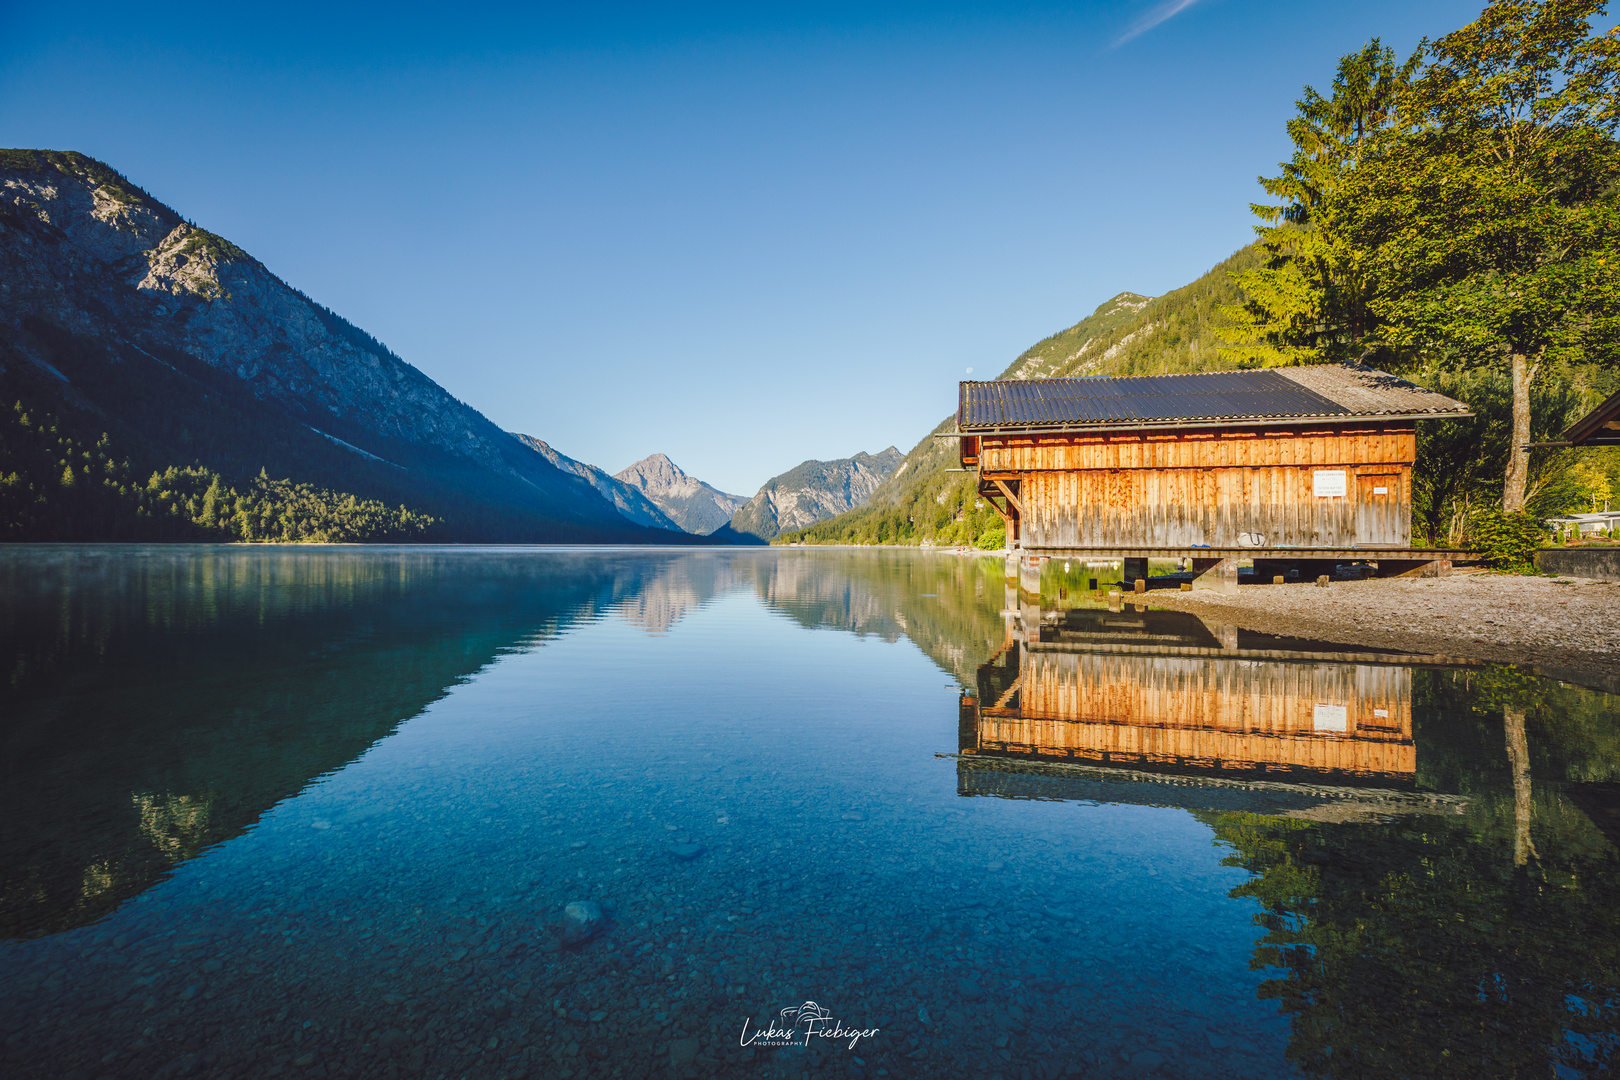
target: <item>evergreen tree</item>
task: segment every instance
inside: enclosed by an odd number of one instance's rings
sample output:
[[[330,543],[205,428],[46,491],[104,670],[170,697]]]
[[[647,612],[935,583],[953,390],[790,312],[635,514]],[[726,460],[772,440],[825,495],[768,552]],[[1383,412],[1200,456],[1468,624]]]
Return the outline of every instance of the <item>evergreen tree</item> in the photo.
[[[1229,346],[1221,352],[1230,359],[1269,366],[1325,360],[1363,359],[1373,319],[1368,309],[1361,252],[1319,223],[1320,208],[1372,144],[1373,137],[1392,122],[1397,95],[1418,68],[1421,52],[1398,65],[1393,50],[1374,39],[1362,49],[1340,59],[1329,97],[1307,85],[1286,128],[1296,150],[1275,178],[1259,177],[1259,184],[1279,203],[1250,205],[1264,224],[1256,227],[1260,246],[1270,258],[1261,266],[1232,273],[1232,279],[1244,292],[1244,303],[1221,309],[1231,322],[1220,331]]]

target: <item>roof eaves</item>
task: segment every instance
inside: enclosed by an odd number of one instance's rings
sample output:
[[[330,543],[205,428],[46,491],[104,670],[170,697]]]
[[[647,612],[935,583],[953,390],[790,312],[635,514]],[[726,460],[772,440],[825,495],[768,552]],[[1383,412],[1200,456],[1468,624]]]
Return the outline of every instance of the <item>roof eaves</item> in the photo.
[[[1021,422],[1000,422],[959,425],[962,432],[985,433],[1065,433],[1081,431],[1131,431],[1151,429],[1193,429],[1307,422],[1344,424],[1370,420],[1464,419],[1476,415],[1465,410],[1376,413],[1273,414],[1154,420],[1122,421],[1118,420],[1050,422],[1039,421]]]
[[[1564,434],[1564,441],[1578,444],[1590,441],[1593,435],[1601,431],[1608,421],[1620,418],[1620,392],[1617,392],[1591,412],[1571,426]]]

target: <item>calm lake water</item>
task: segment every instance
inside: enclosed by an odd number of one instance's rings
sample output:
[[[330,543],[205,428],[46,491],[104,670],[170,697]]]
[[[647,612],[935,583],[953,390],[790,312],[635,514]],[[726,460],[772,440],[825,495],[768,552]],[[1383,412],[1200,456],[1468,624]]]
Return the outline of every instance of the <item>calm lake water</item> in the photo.
[[[6,681],[0,723],[0,1072],[9,1077],[965,1077],[1598,1076],[1614,1065],[1620,986],[1620,701],[1510,669],[1250,634],[1182,614],[1009,592],[998,560],[903,552],[14,547],[0,551],[0,636]],[[603,919],[582,942],[562,933],[570,901],[596,903]]]

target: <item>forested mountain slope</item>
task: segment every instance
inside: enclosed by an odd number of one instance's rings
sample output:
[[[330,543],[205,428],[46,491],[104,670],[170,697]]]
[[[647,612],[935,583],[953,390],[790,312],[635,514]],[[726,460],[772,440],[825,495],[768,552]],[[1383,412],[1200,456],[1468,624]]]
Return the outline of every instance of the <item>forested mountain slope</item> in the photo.
[[[100,162],[72,152],[0,150],[0,402],[53,418],[59,435],[129,462],[127,473],[137,481],[171,467],[207,469],[242,489],[261,473],[389,506],[402,505],[434,519],[423,539],[475,541],[657,541],[685,539],[630,523],[585,479],[565,472],[461,402],[367,334],[287,285],[235,244],[191,224]],[[24,504],[49,511],[57,478],[24,475],[13,466]],[[70,520],[70,534],[39,539],[98,539]]]
[[[1006,379],[1081,376],[1117,376],[1227,369],[1236,366],[1220,356],[1213,327],[1219,322],[1218,306],[1237,303],[1242,297],[1230,278],[1231,272],[1258,265],[1261,255],[1252,247],[1245,247],[1188,285],[1154,299],[1129,292],[1119,293],[1074,326],[1042,340],[1017,357],[997,378]],[[801,530],[781,533],[776,542],[981,544],[992,548],[1002,543],[1001,523],[994,511],[977,497],[970,474],[945,471],[958,465],[956,440],[933,438],[934,434],[954,431],[955,417],[947,417],[907,455],[897,472],[875,491],[865,506]]]

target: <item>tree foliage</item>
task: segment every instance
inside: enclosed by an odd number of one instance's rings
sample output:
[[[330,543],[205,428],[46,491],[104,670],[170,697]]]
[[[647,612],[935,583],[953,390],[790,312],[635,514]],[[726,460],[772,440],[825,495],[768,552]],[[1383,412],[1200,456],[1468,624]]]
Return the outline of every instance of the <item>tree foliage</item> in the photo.
[[[1330,95],[1307,88],[1288,129],[1297,151],[1278,177],[1260,182],[1281,204],[1256,207],[1262,246],[1272,257],[1265,267],[1239,276],[1247,302],[1230,310],[1229,353],[1263,364],[1374,358],[1382,366],[1419,365],[1452,369],[1489,368],[1507,373],[1511,398],[1499,496],[1504,511],[1517,512],[1534,503],[1533,388],[1539,375],[1620,360],[1620,43],[1614,30],[1594,34],[1592,21],[1605,12],[1604,0],[1495,0],[1473,23],[1422,47],[1403,65],[1376,40],[1342,59]]]
[[[106,434],[89,446],[65,431],[57,418],[18,402],[0,417],[0,540],[13,541],[302,541],[325,542],[404,541],[424,539],[435,519],[411,510],[265,475],[263,469],[241,491],[226,483],[218,472],[196,465],[155,470],[143,484],[134,477],[128,460],[117,458]]]
[[[1248,363],[1270,366],[1307,362],[1364,358],[1374,320],[1367,304],[1365,275],[1359,251],[1318,222],[1323,206],[1393,118],[1398,92],[1409,82],[1422,56],[1417,54],[1398,65],[1394,51],[1376,40],[1341,59],[1328,96],[1307,85],[1286,128],[1296,151],[1277,177],[1258,179],[1265,192],[1279,202],[1250,206],[1264,224],[1256,227],[1259,247],[1268,255],[1264,265],[1232,274],[1244,294],[1244,302],[1223,308],[1229,320],[1221,334],[1229,344],[1223,355]]]

